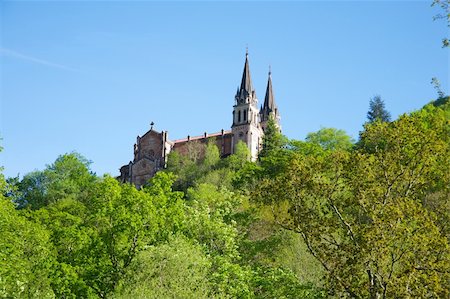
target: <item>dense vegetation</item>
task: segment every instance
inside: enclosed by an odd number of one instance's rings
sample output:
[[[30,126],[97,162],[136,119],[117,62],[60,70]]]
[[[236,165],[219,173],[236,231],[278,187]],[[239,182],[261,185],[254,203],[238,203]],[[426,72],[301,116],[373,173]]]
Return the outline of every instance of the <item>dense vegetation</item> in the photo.
[[[442,98],[416,112],[403,115],[393,122],[375,116],[365,126],[356,143],[340,129],[324,128],[308,135],[305,141],[289,140],[278,132],[273,121],[269,123],[262,153],[257,162],[248,162],[249,154],[245,144],[238,144],[235,155],[220,160],[218,148],[212,142],[202,149],[200,145],[193,146],[187,157],[172,153],[166,171],[160,172],[140,191],[128,184],[121,184],[110,176],[98,177],[89,170],[89,161],[75,153],[63,155],[45,169],[27,174],[22,178],[0,179],[0,297],[13,298],[350,298],[447,298],[450,294],[450,104],[448,98]]]

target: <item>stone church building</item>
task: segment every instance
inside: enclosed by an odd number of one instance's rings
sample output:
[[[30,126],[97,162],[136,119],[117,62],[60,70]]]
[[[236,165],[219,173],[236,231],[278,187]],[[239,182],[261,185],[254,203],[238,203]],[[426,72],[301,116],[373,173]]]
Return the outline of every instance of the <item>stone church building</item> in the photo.
[[[241,83],[235,96],[232,115],[233,119],[231,130],[222,130],[217,133],[209,134],[205,133],[201,136],[192,137],[176,140],[169,140],[167,131],[157,132],[152,128],[142,136],[137,136],[136,144],[134,144],[134,159],[120,168],[120,176],[117,178],[122,182],[129,182],[139,187],[145,184],[158,171],[164,168],[166,165],[168,155],[172,150],[186,155],[194,143],[206,143],[212,139],[216,144],[223,158],[234,153],[235,146],[239,141],[243,141],[247,145],[250,152],[252,160],[255,160],[261,148],[263,134],[271,114],[279,127],[280,115],[274,99],[271,77],[271,72],[269,71],[268,81],[263,105],[258,109],[258,101],[252,83],[249,65],[248,54],[247,52],[245,62]]]

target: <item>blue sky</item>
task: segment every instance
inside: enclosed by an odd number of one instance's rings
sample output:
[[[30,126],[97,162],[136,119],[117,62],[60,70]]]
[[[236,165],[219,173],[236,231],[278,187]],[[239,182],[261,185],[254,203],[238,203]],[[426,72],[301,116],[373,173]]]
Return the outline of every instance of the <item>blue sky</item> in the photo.
[[[153,120],[157,130],[168,130],[171,140],[230,128],[234,95],[241,78],[247,44],[253,82],[260,104],[264,98],[268,69],[271,64],[275,98],[281,112],[283,133],[290,138],[303,139],[307,133],[326,127],[340,128],[356,138],[365,121],[370,97],[380,94],[393,117],[418,109],[437,96],[430,82],[432,77],[438,77],[445,92],[449,91],[449,49],[441,49],[441,39],[449,34],[444,20],[432,21],[438,11],[430,7],[431,1],[363,1],[218,2],[88,1],[0,1],[0,80],[1,118],[0,133],[4,150],[0,155],[6,176],[22,175],[51,163],[61,154],[76,151],[93,161],[92,170],[100,175],[104,173],[118,174],[118,168],[132,159],[133,145],[137,136],[145,133]]]

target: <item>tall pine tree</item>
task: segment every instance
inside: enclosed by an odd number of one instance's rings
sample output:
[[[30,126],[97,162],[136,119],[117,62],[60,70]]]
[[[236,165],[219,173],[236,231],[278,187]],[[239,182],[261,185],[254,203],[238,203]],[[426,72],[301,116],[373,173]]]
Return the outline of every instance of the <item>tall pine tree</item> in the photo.
[[[378,120],[384,122],[389,122],[391,119],[390,113],[385,109],[385,105],[384,102],[379,95],[375,95],[370,101],[370,105],[369,110],[367,114],[368,122],[372,123]]]

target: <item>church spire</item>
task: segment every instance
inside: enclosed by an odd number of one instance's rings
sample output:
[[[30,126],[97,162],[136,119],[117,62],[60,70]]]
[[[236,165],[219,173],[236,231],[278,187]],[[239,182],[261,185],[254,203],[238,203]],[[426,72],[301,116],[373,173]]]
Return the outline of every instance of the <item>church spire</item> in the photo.
[[[250,95],[253,95],[254,90],[253,87],[250,72],[248,56],[248,48],[246,51],[246,56],[244,68],[240,87],[239,94],[238,96],[242,99],[244,99]]]
[[[271,73],[271,69],[269,65],[269,67],[268,80],[265,97],[263,108],[263,112],[267,113],[267,117],[269,113],[275,111],[276,107],[275,108],[274,96],[272,86]]]
[[[235,104],[233,107],[233,114],[232,135],[233,150],[235,150],[235,146],[240,142],[244,142],[250,151],[251,155],[253,161],[256,160],[260,145],[260,141],[262,132],[259,120],[259,116],[258,101],[256,97],[256,93],[253,87],[250,72],[248,54],[248,49],[246,53],[245,63],[240,86],[235,97]]]
[[[269,67],[268,80],[265,97],[264,103],[260,111],[261,119],[261,121],[267,121],[269,118],[270,113],[274,113],[275,119],[278,115],[278,113],[277,108],[275,102],[273,90],[272,85],[271,73],[271,69],[269,65]]]

